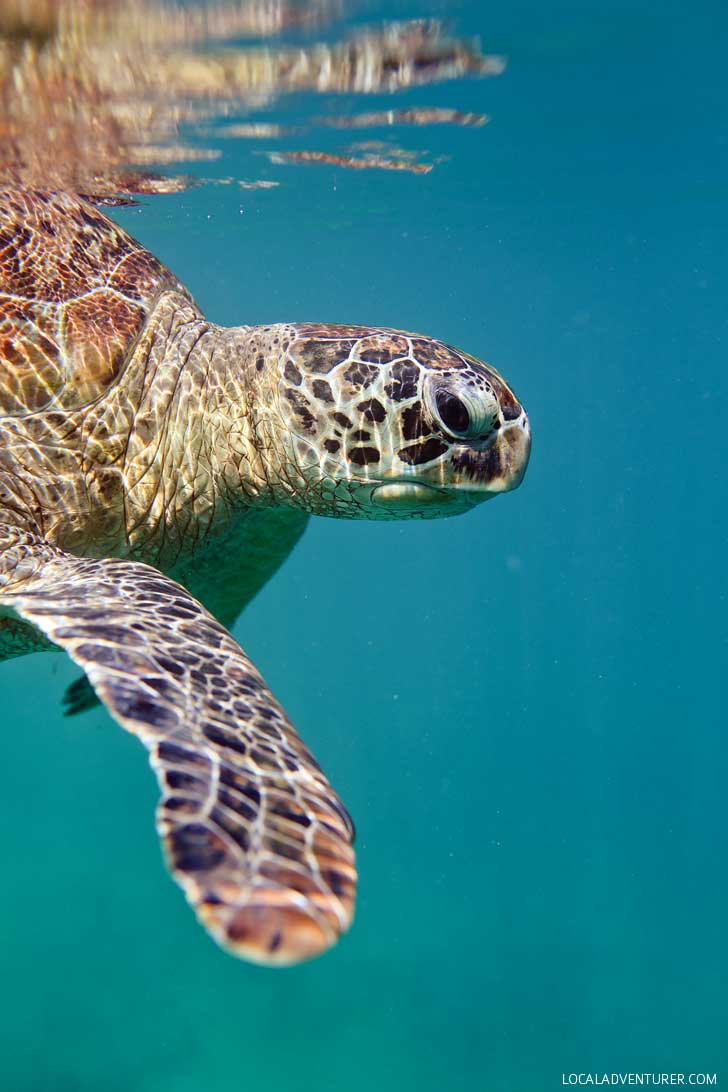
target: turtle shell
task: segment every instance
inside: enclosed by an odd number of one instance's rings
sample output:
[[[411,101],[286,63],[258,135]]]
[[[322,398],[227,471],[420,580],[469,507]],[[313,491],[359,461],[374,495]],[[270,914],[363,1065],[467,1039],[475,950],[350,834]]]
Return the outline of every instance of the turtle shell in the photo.
[[[156,298],[167,288],[181,290],[174,276],[136,241],[93,206],[68,194],[19,191],[0,192],[0,414],[18,416],[51,408],[70,411],[88,404],[103,394],[122,371]]]

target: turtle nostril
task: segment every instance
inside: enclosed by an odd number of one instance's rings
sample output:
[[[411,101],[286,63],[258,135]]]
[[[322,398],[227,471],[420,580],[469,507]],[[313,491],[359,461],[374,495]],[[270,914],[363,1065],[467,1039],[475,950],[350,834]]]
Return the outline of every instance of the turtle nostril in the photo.
[[[511,397],[510,399],[502,399],[501,404],[502,412],[504,421],[509,421],[518,420],[523,413],[523,409],[520,403]]]

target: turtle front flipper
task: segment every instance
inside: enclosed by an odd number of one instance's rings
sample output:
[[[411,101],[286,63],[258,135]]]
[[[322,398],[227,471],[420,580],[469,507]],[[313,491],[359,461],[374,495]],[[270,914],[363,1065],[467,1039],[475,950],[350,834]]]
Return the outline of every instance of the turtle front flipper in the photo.
[[[189,557],[178,563],[171,575],[185,585],[224,626],[231,626],[245,607],[283,563],[304,531],[308,518],[307,514],[294,509],[265,508],[261,510],[250,509],[232,523],[225,533],[213,536]],[[83,673],[68,686],[63,697],[63,714],[69,716],[88,711],[100,701]]]
[[[236,955],[263,964],[290,964],[319,954],[335,942],[352,921],[356,877],[350,819],[322,772],[248,658],[228,632],[182,587],[145,564],[121,560],[80,558],[65,554],[34,535],[11,528],[0,529],[0,604],[36,627],[81,666],[112,716],[146,745],[162,791],[156,822],[170,868],[201,920],[217,942]]]

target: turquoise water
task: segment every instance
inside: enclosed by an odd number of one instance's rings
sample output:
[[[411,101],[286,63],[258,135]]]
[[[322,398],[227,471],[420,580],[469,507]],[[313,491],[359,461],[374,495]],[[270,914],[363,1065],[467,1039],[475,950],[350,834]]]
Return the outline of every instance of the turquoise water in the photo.
[[[319,113],[429,104],[489,113],[485,129],[422,128],[374,133],[449,158],[426,176],[272,164],[254,153],[262,146],[222,141],[223,158],[198,174],[277,180],[278,189],[251,191],[208,185],[113,214],[183,278],[211,319],[229,324],[305,318],[419,329],[467,349],[503,370],[529,411],[534,438],[531,466],[520,490],[458,519],[421,524],[314,521],[293,556],[237,624],[236,632],[330,775],[356,820],[361,883],[356,926],[335,950],[314,963],[277,973],[236,962],[210,943],[162,867],[153,821],[157,790],[141,747],[98,709],[67,721],[59,699],[76,672],[62,656],[31,657],[1,666],[6,729],[2,734],[4,870],[1,952],[0,1088],[9,1092],[441,1092],[549,1092],[573,1072],[706,1072],[727,1079],[726,970],[725,679],[726,675],[725,254],[728,201],[724,41],[728,20],[722,4],[519,2],[369,6],[368,18],[443,13],[510,63],[498,79],[457,81],[391,96],[294,96],[261,113],[259,119],[293,123]],[[326,131],[285,145],[333,150],[364,135]]]

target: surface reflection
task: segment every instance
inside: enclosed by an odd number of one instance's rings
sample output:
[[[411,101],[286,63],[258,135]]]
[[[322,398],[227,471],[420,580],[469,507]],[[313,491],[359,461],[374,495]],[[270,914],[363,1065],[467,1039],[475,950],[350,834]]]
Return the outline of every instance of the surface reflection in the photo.
[[[253,120],[216,131],[211,124],[231,116],[251,116],[290,91],[388,93],[457,77],[497,75],[504,69],[503,58],[483,54],[478,43],[452,36],[438,20],[394,22],[353,31],[333,26],[334,40],[319,42],[311,37],[324,23],[336,23],[346,12],[327,0],[180,6],[138,0],[122,6],[99,0],[84,3],[47,0],[13,0],[0,10],[0,105],[2,109],[0,185],[72,190],[100,203],[123,203],[136,194],[179,191],[192,181],[165,165],[219,158],[220,151],[203,146],[205,134],[252,140],[283,136],[283,130]],[[314,121],[306,129],[432,124],[479,125],[487,119],[453,110],[415,109],[380,111]],[[427,173],[433,164],[414,164],[405,156],[383,152],[353,157],[345,147],[334,152],[311,149],[277,153],[288,162],[331,163],[346,167],[404,170]]]

